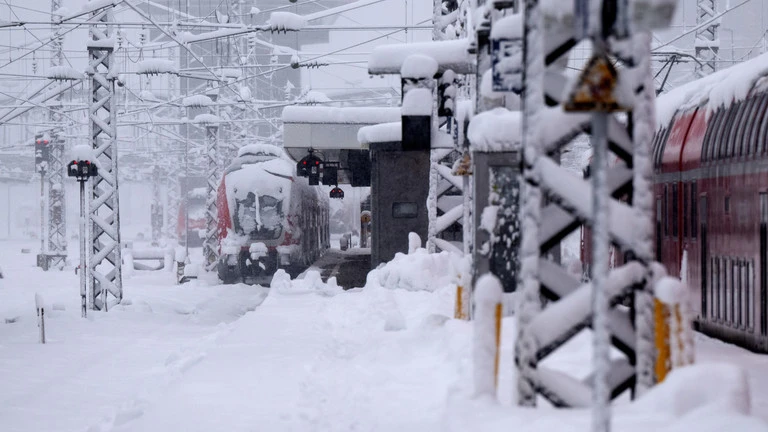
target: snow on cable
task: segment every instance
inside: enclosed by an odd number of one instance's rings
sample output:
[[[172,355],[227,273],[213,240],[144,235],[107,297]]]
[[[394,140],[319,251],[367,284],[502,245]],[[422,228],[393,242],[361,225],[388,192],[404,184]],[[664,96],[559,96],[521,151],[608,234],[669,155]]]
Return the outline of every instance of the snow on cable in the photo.
[[[306,19],[302,16],[289,12],[281,12],[273,12],[270,14],[270,18],[267,23],[271,30],[276,31],[300,31],[306,24]]]
[[[173,60],[153,58],[154,59],[147,59],[139,61],[137,65],[137,73],[142,74],[153,74],[174,73],[178,73],[178,70]]]
[[[53,66],[49,68],[47,76],[48,78],[56,80],[79,80],[85,78],[85,74],[69,66]]]

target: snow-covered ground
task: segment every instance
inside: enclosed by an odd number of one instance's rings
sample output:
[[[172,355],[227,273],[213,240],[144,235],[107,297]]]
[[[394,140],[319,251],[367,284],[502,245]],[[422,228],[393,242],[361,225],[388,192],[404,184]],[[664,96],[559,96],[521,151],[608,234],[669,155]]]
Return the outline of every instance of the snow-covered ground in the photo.
[[[178,287],[171,272],[135,272],[125,283],[125,301],[107,313],[90,312],[88,319],[80,319],[77,279],[72,271],[46,273],[34,267],[34,254],[20,254],[21,247],[35,249],[34,242],[0,242],[0,263],[5,277],[0,282],[0,431],[469,431],[520,431],[589,430],[589,412],[582,410],[527,409],[513,407],[513,317],[504,320],[499,402],[473,398],[471,323],[452,319],[454,294],[449,273],[460,266],[456,256],[417,254],[401,256],[384,269],[369,275],[367,287],[344,292],[309,277],[299,281],[277,280],[270,289],[240,285],[215,287],[200,280]],[[614,411],[615,430],[632,432],[706,430],[768,431],[768,358],[702,336],[697,338],[697,365],[674,374],[640,403],[619,402]],[[588,369],[589,334],[577,337],[554,361],[575,372]],[[35,293],[42,294],[50,309],[46,324],[48,344],[38,344],[34,302]],[[738,366],[744,368],[751,395],[751,417],[746,415],[745,395]],[[413,283],[420,278],[443,283]]]

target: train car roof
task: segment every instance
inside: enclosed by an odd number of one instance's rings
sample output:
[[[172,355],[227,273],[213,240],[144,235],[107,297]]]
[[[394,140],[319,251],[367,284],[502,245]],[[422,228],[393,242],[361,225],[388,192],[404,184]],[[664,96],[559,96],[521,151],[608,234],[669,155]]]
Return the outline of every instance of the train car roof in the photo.
[[[678,110],[686,110],[702,105],[706,105],[707,115],[714,112],[717,108],[746,98],[758,79],[768,74],[768,53],[766,53],[728,68],[719,71],[702,78],[680,86],[657,98],[657,129],[667,128]]]

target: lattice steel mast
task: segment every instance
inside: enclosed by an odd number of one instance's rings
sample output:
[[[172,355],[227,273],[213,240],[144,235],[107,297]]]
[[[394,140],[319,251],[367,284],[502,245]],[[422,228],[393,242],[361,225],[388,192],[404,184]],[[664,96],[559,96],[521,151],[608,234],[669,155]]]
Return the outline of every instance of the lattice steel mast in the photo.
[[[58,94],[53,100],[49,110],[49,120],[54,125],[50,135],[50,143],[51,149],[49,163],[48,181],[49,185],[47,202],[48,206],[48,245],[46,254],[47,268],[51,267],[60,268],[65,265],[67,253],[66,224],[66,217],[63,180],[64,174],[64,157],[65,141],[60,137],[61,127],[61,94]],[[51,41],[52,54],[50,60],[50,67],[63,66],[63,60],[61,27],[55,22],[61,17],[56,13],[61,7],[61,0],[51,0],[51,18],[53,33]]]
[[[720,23],[715,19],[716,13],[716,0],[697,0],[696,24],[697,28],[694,45],[695,49],[695,55],[699,62],[696,66],[696,72],[701,76],[707,75],[716,71],[716,60],[719,50],[719,43],[718,30]]]
[[[89,219],[91,223],[89,271],[90,301],[93,308],[99,310],[107,310],[111,303],[119,303],[122,298],[122,284],[118,182],[118,166],[115,81],[117,73],[113,59],[115,44],[112,27],[113,23],[112,8],[110,7],[92,14],[90,30],[91,39],[88,43],[89,61],[87,72],[89,76],[90,91],[89,110],[89,128],[91,145],[99,165],[99,174],[90,184],[90,202]]]

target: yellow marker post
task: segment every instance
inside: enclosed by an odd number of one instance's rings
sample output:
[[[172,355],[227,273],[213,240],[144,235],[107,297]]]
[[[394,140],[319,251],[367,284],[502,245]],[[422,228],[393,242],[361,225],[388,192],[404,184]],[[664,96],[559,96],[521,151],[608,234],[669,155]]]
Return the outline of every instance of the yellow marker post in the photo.
[[[494,383],[496,388],[498,388],[498,379],[500,356],[501,328],[502,330],[502,312],[503,308],[501,303],[497,303],[495,310],[495,345],[496,347],[495,352],[494,375]]]
[[[670,340],[669,317],[670,317],[669,308],[661,301],[657,297],[654,300],[654,336],[656,351],[655,373],[657,383],[663,382],[670,369]]]

